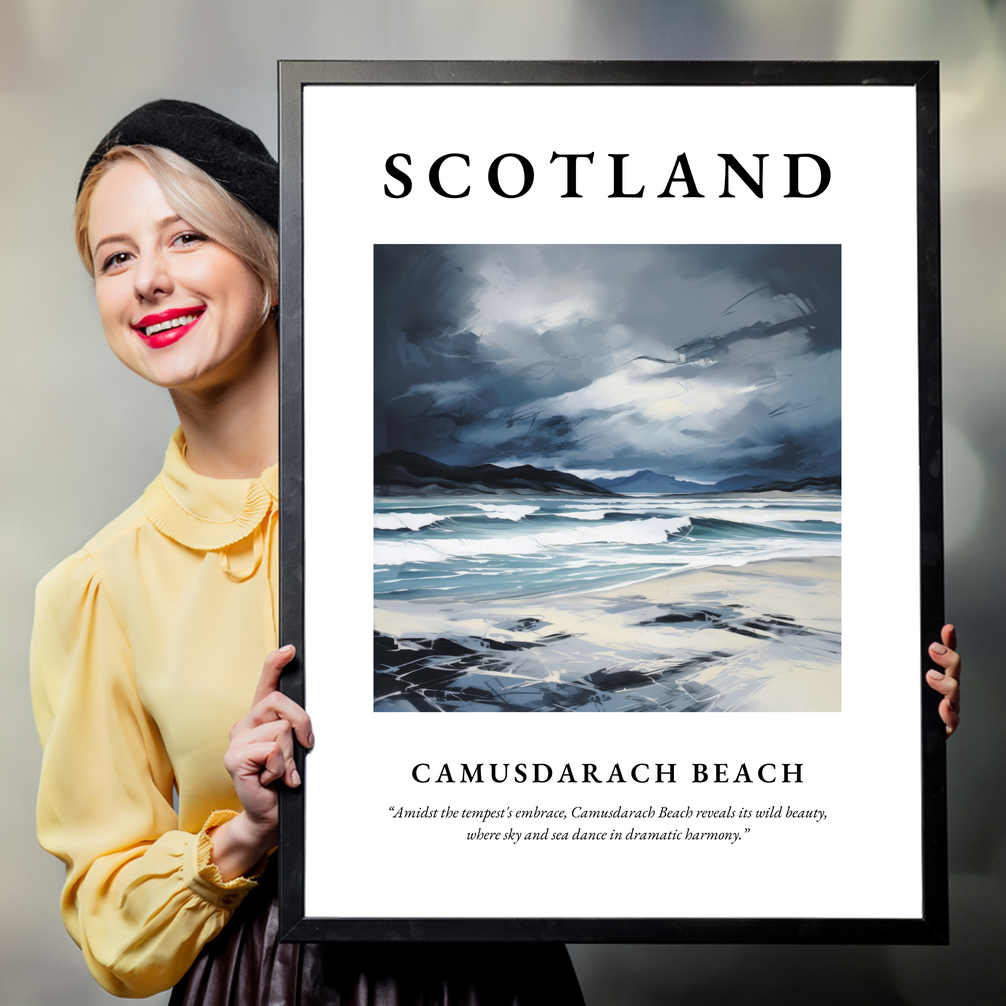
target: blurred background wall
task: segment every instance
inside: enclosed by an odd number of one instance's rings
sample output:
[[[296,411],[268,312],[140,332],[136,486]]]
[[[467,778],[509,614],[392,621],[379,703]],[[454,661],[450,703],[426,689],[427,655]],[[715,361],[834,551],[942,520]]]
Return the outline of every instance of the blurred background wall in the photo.
[[[85,1006],[110,999],[92,981],[60,922],[57,905],[62,869],[36,846],[32,818],[40,750],[30,714],[27,657],[34,585],[41,575],[136,498],[158,470],[175,419],[166,395],[128,374],[104,345],[88,279],[74,256],[70,223],[77,176],[93,145],[121,115],[145,101],[166,95],[200,101],[255,128],[275,151],[277,58],[405,58],[938,59],[942,61],[942,189],[948,617],[958,625],[967,659],[963,730],[949,744],[949,795],[953,945],[949,948],[573,947],[589,1006],[730,1003],[990,1004],[1006,1002],[1006,780],[1003,731],[1006,691],[1001,656],[1005,522],[1001,503],[1006,469],[1006,341],[1002,336],[1006,271],[1006,4],[992,0],[506,0],[160,0],[1,0],[0,5],[0,304],[0,430],[0,679],[6,712],[0,730],[3,824],[0,830],[0,1006]]]

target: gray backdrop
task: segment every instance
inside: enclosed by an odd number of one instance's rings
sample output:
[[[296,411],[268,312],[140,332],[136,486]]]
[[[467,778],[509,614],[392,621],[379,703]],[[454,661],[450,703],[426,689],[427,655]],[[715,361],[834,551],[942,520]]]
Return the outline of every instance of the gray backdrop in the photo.
[[[0,734],[4,819],[0,837],[0,1005],[97,1003],[107,1001],[61,926],[57,905],[62,868],[36,847],[32,816],[40,751],[30,715],[27,662],[33,586],[42,574],[136,498],[158,469],[174,419],[167,396],[125,371],[104,345],[88,279],[76,259],[71,240],[72,203],[79,171],[96,141],[122,114],[148,99],[170,96],[201,101],[255,128],[275,150],[277,58],[444,58],[941,59],[943,77],[943,228],[948,617],[958,624],[967,658],[964,725],[949,747],[949,791],[953,945],[949,948],[574,947],[573,954],[589,1004],[839,1003],[988,1004],[1006,1002],[1006,801],[1002,729],[1006,687],[996,646],[1002,591],[1001,559],[1006,527],[998,504],[1003,480],[1006,343],[999,334],[1006,256],[1000,230],[1006,222],[1006,4],[990,0],[373,0],[160,0],[4,0],[0,5],[0,179],[2,346],[0,541],[2,545],[0,673],[8,710]]]

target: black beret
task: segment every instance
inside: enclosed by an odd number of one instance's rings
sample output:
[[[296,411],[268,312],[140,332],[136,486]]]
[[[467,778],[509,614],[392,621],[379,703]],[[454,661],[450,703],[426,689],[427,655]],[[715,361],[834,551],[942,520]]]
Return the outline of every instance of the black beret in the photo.
[[[198,166],[247,207],[274,227],[278,227],[279,211],[279,166],[255,133],[228,118],[198,104],[174,99],[161,99],[144,105],[129,114],[111,129],[91,155],[83,171],[78,188],[78,196],[89,173],[113,146],[147,145],[167,148]]]

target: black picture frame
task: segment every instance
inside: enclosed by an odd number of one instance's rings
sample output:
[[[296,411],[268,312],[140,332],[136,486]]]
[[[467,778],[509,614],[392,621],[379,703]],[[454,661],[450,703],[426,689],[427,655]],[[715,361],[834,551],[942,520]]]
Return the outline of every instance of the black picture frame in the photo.
[[[927,648],[943,624],[943,568],[940,344],[939,73],[935,62],[528,62],[280,61],[279,72],[281,194],[280,225],[281,451],[281,558],[280,641],[297,644],[298,656],[283,675],[282,690],[311,711],[310,652],[305,646],[305,563],[312,562],[304,547],[304,443],[302,104],[304,87],[390,84],[448,88],[459,84],[498,88],[538,85],[682,87],[686,86],[780,88],[797,86],[904,87],[914,88],[916,117],[918,292],[918,363],[921,634],[917,644],[922,717],[918,750],[921,768],[922,906],[917,918],[442,918],[316,917],[305,915],[305,808],[312,795],[310,758],[298,749],[297,759],[304,786],[281,794],[281,836],[279,852],[280,924],[284,941],[407,940],[720,943],[897,944],[936,944],[948,942],[948,906],[944,729],[936,713],[939,697],[926,686]],[[334,868],[348,868],[336,858]]]

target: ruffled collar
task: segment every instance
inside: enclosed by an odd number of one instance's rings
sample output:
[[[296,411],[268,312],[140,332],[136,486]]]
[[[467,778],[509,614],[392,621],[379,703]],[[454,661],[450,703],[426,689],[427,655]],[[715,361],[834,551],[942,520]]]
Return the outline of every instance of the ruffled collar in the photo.
[[[180,426],[171,437],[162,471],[144,492],[143,505],[145,515],[159,531],[186,547],[200,551],[213,551],[226,548],[251,534],[260,524],[271,508],[275,509],[278,502],[278,465],[267,468],[258,479],[215,479],[195,473],[186,462],[184,438]]]

